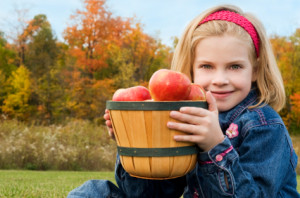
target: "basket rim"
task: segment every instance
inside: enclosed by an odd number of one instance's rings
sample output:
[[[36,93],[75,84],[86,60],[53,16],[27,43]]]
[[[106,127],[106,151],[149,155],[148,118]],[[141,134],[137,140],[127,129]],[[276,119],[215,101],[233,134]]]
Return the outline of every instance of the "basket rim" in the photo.
[[[180,156],[196,154],[200,151],[198,146],[194,145],[191,146],[172,147],[158,148],[145,148],[129,147],[125,147],[117,146],[118,154],[122,156],[144,157],[161,157]]]
[[[178,110],[182,107],[198,107],[207,109],[208,105],[206,101],[158,101],[160,102],[154,101],[114,101],[108,100],[110,101],[106,101],[106,108],[110,110],[130,110],[137,111],[137,110],[144,111],[153,111],[153,110],[157,111],[170,110]]]

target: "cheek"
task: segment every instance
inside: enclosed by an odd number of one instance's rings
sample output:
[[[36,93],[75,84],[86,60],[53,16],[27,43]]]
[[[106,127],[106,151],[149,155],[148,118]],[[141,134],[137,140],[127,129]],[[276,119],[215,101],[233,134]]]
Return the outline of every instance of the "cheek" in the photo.
[[[205,75],[199,72],[194,72],[193,81],[195,84],[199,84],[200,85],[205,89],[209,86],[210,82],[210,80],[208,79],[210,79],[207,74]]]

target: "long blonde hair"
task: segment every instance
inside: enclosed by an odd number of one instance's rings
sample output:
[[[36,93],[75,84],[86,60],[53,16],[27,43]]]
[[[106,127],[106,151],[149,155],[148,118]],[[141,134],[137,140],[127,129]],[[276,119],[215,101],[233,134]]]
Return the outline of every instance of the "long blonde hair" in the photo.
[[[263,105],[268,104],[277,111],[280,111],[284,106],[286,97],[283,82],[280,71],[277,65],[271,45],[263,26],[259,20],[249,13],[245,13],[238,7],[230,5],[222,5],[207,10],[192,20],[187,26],[176,47],[173,58],[171,69],[184,73],[192,79],[193,75],[193,71],[194,53],[196,45],[198,44],[200,40],[210,36],[221,36],[225,34],[235,36],[249,43],[249,47],[250,51],[249,56],[251,62],[254,68],[253,69],[257,78],[256,82],[259,93],[259,100],[257,104],[251,108]],[[198,25],[205,17],[219,10],[227,10],[238,13],[248,19],[254,26],[258,34],[260,42],[258,59],[255,50],[255,49],[250,36],[243,28],[231,22],[223,21],[211,21],[204,24]]]

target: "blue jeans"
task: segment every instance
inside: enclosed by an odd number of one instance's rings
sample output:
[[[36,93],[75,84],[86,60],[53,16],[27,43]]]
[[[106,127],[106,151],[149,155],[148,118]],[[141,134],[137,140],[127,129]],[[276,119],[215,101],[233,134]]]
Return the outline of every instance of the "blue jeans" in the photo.
[[[89,198],[87,197],[94,198],[121,198],[125,197],[118,187],[111,182],[106,180],[89,180],[79,187],[73,190],[69,193],[68,198],[84,198],[82,197]]]

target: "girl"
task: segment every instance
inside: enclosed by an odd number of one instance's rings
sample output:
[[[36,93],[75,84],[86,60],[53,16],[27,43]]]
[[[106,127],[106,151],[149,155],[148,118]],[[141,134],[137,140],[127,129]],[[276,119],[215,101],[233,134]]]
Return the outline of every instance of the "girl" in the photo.
[[[157,181],[140,179],[129,176],[124,170],[118,157],[116,165],[116,178],[119,188],[108,181],[99,180],[87,182],[70,193],[69,197],[89,196],[108,197],[180,197],[183,192],[185,197],[252,197],[300,197],[296,189],[297,184],[295,171],[297,160],[289,135],[280,117],[277,113],[285,104],[285,96],[283,83],[269,42],[262,25],[256,18],[234,6],[218,6],[206,11],[194,19],[187,27],[176,48],[171,68],[186,74],[197,84],[203,85],[207,92],[206,96],[209,106],[208,110],[194,107],[184,107],[177,111],[172,111],[169,116],[181,122],[168,122],[167,127],[185,132],[186,135],[175,136],[174,140],[197,143],[201,151],[198,155],[198,162],[195,169],[185,177],[169,180]],[[110,119],[106,110],[105,118],[111,136],[113,136]]]

